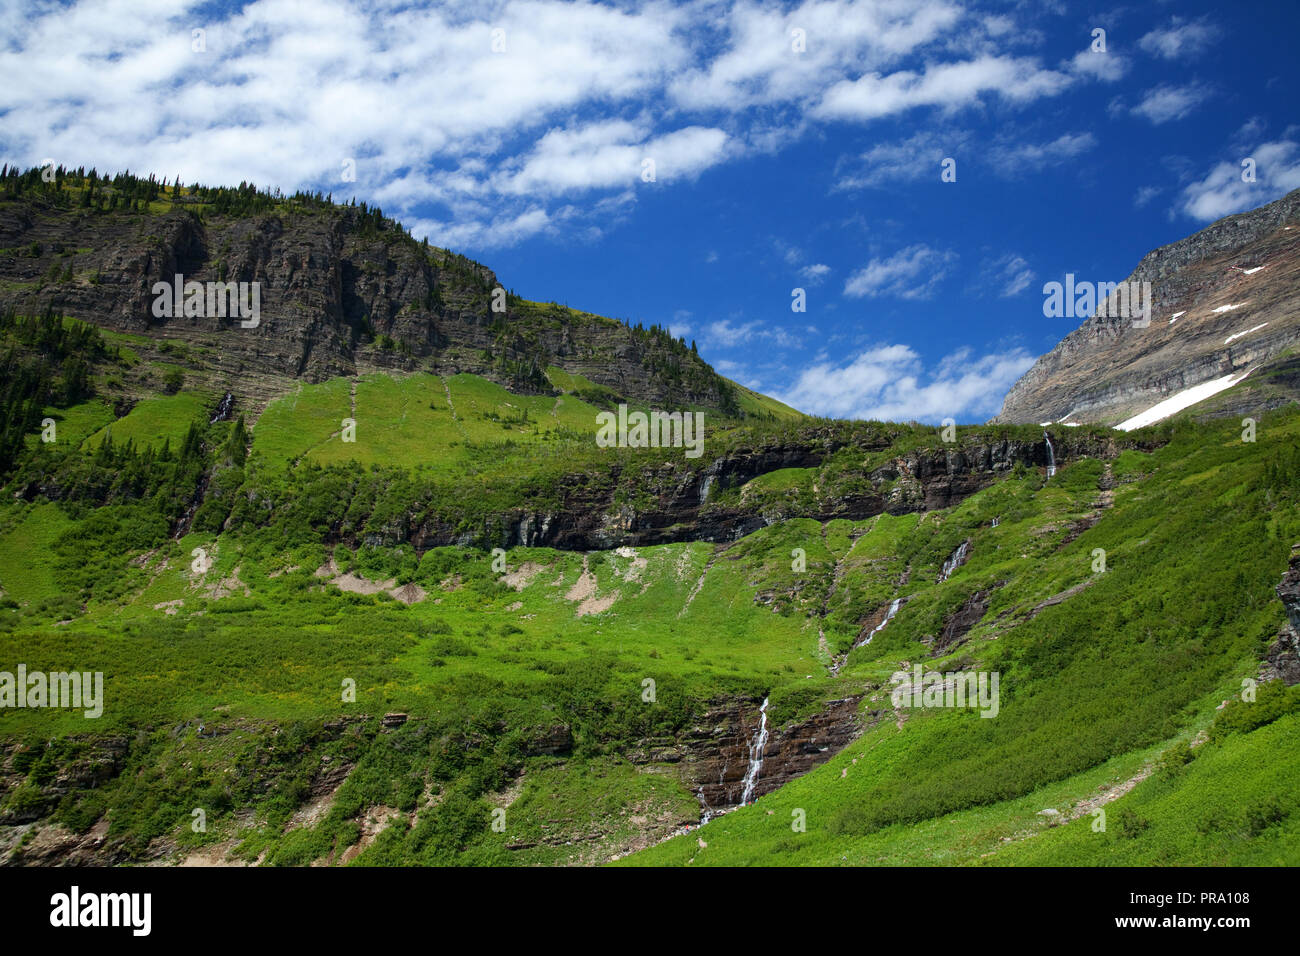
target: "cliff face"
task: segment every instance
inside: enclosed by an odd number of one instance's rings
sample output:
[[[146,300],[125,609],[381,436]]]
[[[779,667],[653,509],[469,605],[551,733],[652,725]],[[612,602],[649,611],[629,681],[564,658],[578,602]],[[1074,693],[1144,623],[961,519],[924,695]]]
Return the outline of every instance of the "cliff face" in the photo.
[[[633,763],[682,763],[685,778],[706,808],[713,811],[738,806],[743,798],[745,777],[751,766],[752,751],[762,726],[758,700],[729,699],[721,701],[698,716],[690,728],[677,737],[644,740],[627,755]],[[823,710],[780,727],[770,727],[754,782],[753,799],[759,798],[832,758],[859,734],[866,724],[880,718],[879,712],[859,713],[860,695],[828,702]]]
[[[232,217],[180,207],[161,213],[65,208],[25,196],[0,202],[0,307],[35,315],[49,307],[102,328],[184,342],[217,384],[255,405],[287,389],[295,378],[312,382],[379,369],[480,374],[520,392],[549,389],[540,373],[549,364],[583,376],[629,399],[664,405],[690,403],[726,409],[728,386],[703,361],[665,336],[639,335],[622,323],[555,305],[545,306],[510,298],[505,312],[493,311],[493,290],[501,284],[491,269],[450,252],[420,244],[390,222],[379,228],[354,207],[285,205],[273,213]],[[155,282],[172,282],[178,273],[188,282],[257,282],[260,290],[260,320],[255,328],[242,328],[238,317],[156,317],[153,312]]]
[[[1290,685],[1300,683],[1300,543],[1293,547],[1288,569],[1275,589],[1285,608],[1287,620],[1266,654],[1265,676],[1277,676]]]
[[[417,524],[406,516],[427,513],[418,503],[380,532],[370,532],[361,543],[379,547],[411,543],[418,551],[446,545],[553,547],[565,550],[595,550],[696,540],[729,542],[782,519],[799,518],[862,520],[883,513],[902,514],[947,508],[990,485],[1016,467],[1045,468],[1048,462],[1047,441],[1002,440],[949,449],[921,449],[896,458],[868,472],[816,479],[818,491],[809,503],[784,506],[750,500],[709,503],[710,496],[782,467],[817,467],[847,442],[821,441],[812,433],[806,443],[790,442],[735,450],[698,471],[679,463],[668,463],[650,475],[625,475],[615,468],[604,474],[571,474],[562,483],[559,506],[543,511],[522,507],[492,515],[480,530],[467,531],[451,518],[430,517]],[[1052,438],[1057,465],[1082,457],[1114,458],[1120,451],[1116,442],[1064,429]],[[617,503],[620,483],[630,479],[651,498],[639,507]]]
[[[1134,328],[1132,319],[1094,314],[1043,357],[1011,388],[995,421],[1021,423],[1058,422],[1119,423],[1186,389],[1228,375],[1241,376],[1249,371],[1248,382],[1258,382],[1284,363],[1283,353],[1300,343],[1300,193],[1299,189],[1267,206],[1223,219],[1192,236],[1148,253],[1125,282],[1150,282],[1152,307],[1149,327]],[[1259,404],[1276,406],[1297,393],[1288,380],[1281,391],[1258,395]]]

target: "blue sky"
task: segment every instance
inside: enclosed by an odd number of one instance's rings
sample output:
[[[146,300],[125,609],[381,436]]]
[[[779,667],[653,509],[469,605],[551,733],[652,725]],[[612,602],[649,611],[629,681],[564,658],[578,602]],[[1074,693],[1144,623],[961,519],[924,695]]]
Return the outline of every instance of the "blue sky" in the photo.
[[[1093,282],[1122,280],[1147,251],[1300,186],[1300,135],[1294,43],[1300,29],[1296,3],[1094,5],[1046,2],[962,4],[947,0],[631,3],[504,2],[447,4],[278,0],[236,4],[108,0],[68,3],[6,2],[0,51],[0,157],[26,166],[46,161],[183,176],[183,180],[316,189],[378,203],[421,235],[485,262],[518,294],[675,329],[723,373],[813,413],[895,419],[982,421],[996,412],[1008,386],[1079,321],[1044,318],[1042,285],[1070,273]],[[956,182],[940,181],[943,159],[956,160]],[[805,290],[807,312],[791,312],[793,289]],[[1255,183],[1242,182],[1240,162],[1255,159]],[[1105,52],[1094,52],[1094,30],[1105,30]]]

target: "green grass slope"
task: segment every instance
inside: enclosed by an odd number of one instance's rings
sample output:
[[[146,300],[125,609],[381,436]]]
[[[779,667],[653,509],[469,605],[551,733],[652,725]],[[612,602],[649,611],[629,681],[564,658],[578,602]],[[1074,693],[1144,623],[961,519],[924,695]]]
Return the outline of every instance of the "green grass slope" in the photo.
[[[388,546],[373,531],[402,518],[427,491],[461,497],[544,495],[543,476],[632,462],[634,453],[601,458],[589,439],[597,410],[579,379],[554,377],[562,396],[519,396],[476,376],[365,376],[305,386],[271,403],[249,434],[238,422],[206,423],[206,407],[142,403],[118,423],[147,451],[118,467],[89,435],[105,409],[92,398],[63,408],[70,442],[37,449],[66,498],[49,502],[23,484],[0,505],[0,669],[102,671],[105,713],[94,722],[69,709],[7,709],[0,727],[0,852],[15,863],[39,860],[22,827],[35,819],[71,846],[102,821],[115,861],[211,854],[282,864],[880,864],[1295,862],[1297,694],[1266,684],[1255,702],[1234,703],[1284,616],[1273,589],[1300,534],[1300,411],[1263,413],[1256,443],[1245,443],[1235,422],[1168,424],[1163,447],[1071,462],[1050,478],[1020,466],[952,508],[855,520],[785,517],[817,501],[813,486],[861,487],[877,465],[936,440],[931,430],[901,428],[869,454],[848,446],[817,468],[780,468],[718,493],[718,507],[758,501],[770,522],[742,539],[591,551]],[[817,769],[701,828],[690,763],[667,753],[720,700],[751,709],[765,696],[778,731],[858,695],[860,736]],[[919,663],[928,671],[997,671],[999,712],[894,706],[891,675]],[[942,644],[957,613],[984,607],[949,647]],[[894,599],[902,608],[865,646],[860,641]],[[943,563],[965,542],[970,558],[940,582]],[[62,783],[107,765],[94,788]],[[195,806],[209,815],[205,834],[188,827]],[[167,516],[194,512],[178,538]],[[173,440],[165,457],[146,420]],[[410,715],[400,727],[380,724],[388,711]],[[1107,811],[1106,830],[1091,829],[1096,807]],[[355,441],[342,441],[345,418],[356,420]],[[736,425],[739,446],[757,433]]]

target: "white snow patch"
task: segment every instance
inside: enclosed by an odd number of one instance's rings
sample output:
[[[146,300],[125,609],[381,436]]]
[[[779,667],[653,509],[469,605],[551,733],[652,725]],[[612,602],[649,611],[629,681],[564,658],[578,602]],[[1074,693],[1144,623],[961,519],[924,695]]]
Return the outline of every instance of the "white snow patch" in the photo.
[[[1182,311],[1179,311],[1169,318],[1169,324],[1173,324],[1177,319],[1186,314],[1186,310]]]
[[[1234,303],[1213,309],[1212,312],[1216,314],[1225,313],[1241,307],[1246,303]]]
[[[1245,275],[1251,275],[1265,268],[1264,266],[1260,266],[1249,269],[1243,269],[1242,272]]]
[[[1233,334],[1224,340],[1225,345],[1236,339],[1252,333],[1268,325],[1270,323],[1266,322],[1245,331]]]
[[[1115,426],[1119,430],[1131,430],[1155,423],[1233,386],[1243,380],[1253,369],[1249,369],[1238,376],[1230,374],[1186,389],[1162,401],[1143,412]]]
[[[1080,427],[1081,423],[1069,422],[1063,422],[1059,424],[1061,424],[1065,427]]]
[[[1046,427],[1054,424],[1053,422],[1049,421],[1047,422],[1039,423],[1041,428],[1042,427]]]

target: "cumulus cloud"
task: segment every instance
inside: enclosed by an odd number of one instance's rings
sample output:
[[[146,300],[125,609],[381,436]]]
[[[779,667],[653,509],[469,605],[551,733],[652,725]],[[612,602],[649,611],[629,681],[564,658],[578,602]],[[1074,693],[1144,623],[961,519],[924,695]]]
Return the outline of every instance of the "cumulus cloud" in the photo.
[[[821,118],[864,121],[883,118],[920,107],[937,107],[952,110],[978,103],[984,94],[994,94],[1012,103],[1025,103],[1042,97],[1056,95],[1069,85],[1070,77],[1063,73],[1041,68],[1033,58],[985,55],[969,61],[927,65],[921,73],[904,70],[885,75],[870,73],[855,80],[844,80],[831,86],[813,112]]]
[[[1105,82],[1114,82],[1120,80],[1127,72],[1129,64],[1127,58],[1120,54],[1110,50],[1103,52],[1087,49],[1077,53],[1068,64],[1069,71],[1075,75]]]
[[[738,0],[645,0],[616,4],[589,0],[485,0],[476,4],[381,0],[257,0],[232,6],[150,0],[13,0],[0,28],[0,147],[9,161],[31,164],[44,160],[143,171],[200,182],[309,189],[376,202],[440,244],[474,248],[508,245],[548,231],[594,238],[644,193],[643,161],[654,160],[656,184],[689,179],[744,156],[783,148],[827,121],[865,121],[925,107],[946,113],[996,100],[1018,105],[1059,94],[1076,76],[1004,51],[1029,36],[1019,15],[974,15],[952,0],[803,0],[789,5]]]
[[[501,178],[498,188],[502,193],[542,195],[635,185],[653,168],[655,181],[690,177],[722,160],[727,137],[721,130],[696,126],[687,127],[651,138],[645,128],[621,119],[568,128],[553,128],[541,138],[518,170]]]
[[[916,420],[934,422],[950,417],[960,421],[982,421],[996,413],[1007,390],[1033,364],[1033,357],[1020,349],[974,357],[969,349],[960,350],[947,356],[928,371],[917,352],[905,344],[873,346],[841,364],[822,360],[802,370],[792,386],[774,397],[807,413],[837,417],[894,421]]]
[[[1263,143],[1247,151],[1243,158],[1219,163],[1204,177],[1187,185],[1180,196],[1178,209],[1186,215],[1200,221],[1210,221],[1264,204],[1300,187],[1300,143],[1290,139]],[[1244,182],[1241,161],[1246,158],[1254,160],[1255,182]]]
[[[945,276],[956,257],[955,253],[936,250],[924,244],[917,244],[903,249],[886,258],[873,258],[867,264],[850,275],[845,285],[844,294],[854,298],[888,296],[904,299],[921,299],[929,297]]]

